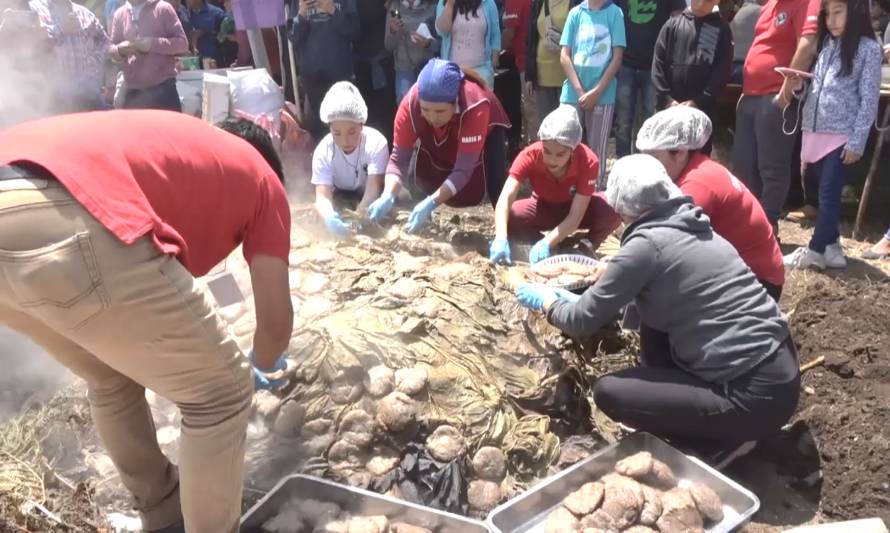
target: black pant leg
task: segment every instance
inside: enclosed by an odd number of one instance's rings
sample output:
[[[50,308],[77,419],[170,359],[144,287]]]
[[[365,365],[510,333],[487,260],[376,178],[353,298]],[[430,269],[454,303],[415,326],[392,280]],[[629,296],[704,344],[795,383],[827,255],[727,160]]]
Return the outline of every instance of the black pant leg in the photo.
[[[493,207],[496,207],[497,201],[506,181],[507,175],[507,151],[506,132],[504,128],[500,127],[495,127],[488,135],[484,149],[483,159],[486,181],[486,190],[490,201]]]
[[[324,124],[321,120],[319,114],[320,105],[327,92],[333,84],[333,81],[325,78],[308,77],[304,76],[301,80],[308,100],[311,112],[311,117],[306,125],[307,129],[317,141],[323,138],[326,133],[326,129]]]
[[[504,107],[512,126],[507,133],[507,138],[511,153],[521,147],[522,121],[522,91],[520,74],[512,55],[502,55],[500,67],[506,70],[495,75],[494,92]]]
[[[758,440],[775,434],[794,412],[798,401],[800,380],[793,345],[789,340],[768,359],[743,376],[725,385],[710,383],[678,368],[661,368],[643,367],[627,369],[601,377],[594,386],[594,401],[597,407],[614,420],[624,423],[638,430],[666,437],[709,440],[726,444],[735,444],[750,440]]]
[[[648,367],[665,368],[677,368],[671,357],[671,349],[668,335],[641,322],[639,330],[640,334],[640,342],[641,346],[640,353],[641,364]]]
[[[757,279],[777,304],[778,304],[782,295],[783,287],[782,285],[777,285],[761,279]]]
[[[368,118],[367,125],[377,130],[387,138],[388,142],[392,145],[393,125],[396,107],[394,88],[395,80],[395,74],[392,60],[388,58],[381,61],[381,67],[385,73],[385,86],[375,88],[371,62],[363,59],[356,62],[355,69],[355,83],[368,107]]]

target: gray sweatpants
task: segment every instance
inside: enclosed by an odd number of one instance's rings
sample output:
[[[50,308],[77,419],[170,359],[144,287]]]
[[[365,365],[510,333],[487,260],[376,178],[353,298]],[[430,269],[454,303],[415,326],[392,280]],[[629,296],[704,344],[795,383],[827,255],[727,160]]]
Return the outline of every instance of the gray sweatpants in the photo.
[[[605,191],[607,184],[607,177],[605,173],[608,154],[608,144],[614,111],[614,105],[596,105],[592,111],[584,111],[578,105],[576,108],[586,133],[586,145],[594,151],[599,160],[599,173],[597,177],[597,191]]]
[[[780,217],[790,185],[790,175],[795,139],[794,135],[785,135],[783,131],[783,110],[773,103],[775,93],[761,96],[742,95],[737,106],[735,138],[732,154],[733,167],[737,175],[759,200],[770,222],[776,224]],[[788,130],[793,127],[796,119],[797,105],[793,105],[787,112]]]
[[[535,97],[538,117],[537,124],[539,125],[547,115],[559,107],[560,103],[561,87],[541,87],[535,87]],[[537,137],[537,128],[534,133]]]

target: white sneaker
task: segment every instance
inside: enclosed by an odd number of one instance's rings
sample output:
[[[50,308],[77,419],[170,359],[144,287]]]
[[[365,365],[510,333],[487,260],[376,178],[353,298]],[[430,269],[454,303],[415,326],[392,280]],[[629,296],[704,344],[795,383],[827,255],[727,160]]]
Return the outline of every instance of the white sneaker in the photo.
[[[810,268],[820,270],[824,269],[826,265],[825,255],[814,251],[806,247],[799,247],[793,253],[784,256],[783,261],[786,268],[793,269],[805,269]]]
[[[826,267],[836,269],[842,269],[846,268],[847,264],[846,258],[843,249],[839,243],[833,243],[826,247],[824,255],[825,263]]]

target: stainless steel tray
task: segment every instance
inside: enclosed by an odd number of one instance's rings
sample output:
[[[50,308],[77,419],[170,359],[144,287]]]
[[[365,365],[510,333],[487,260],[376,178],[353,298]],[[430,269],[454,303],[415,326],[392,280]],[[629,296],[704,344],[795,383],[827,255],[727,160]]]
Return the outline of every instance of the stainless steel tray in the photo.
[[[649,451],[653,456],[669,465],[681,482],[685,480],[704,483],[715,491],[723,503],[725,517],[722,522],[706,530],[709,533],[723,533],[735,530],[747,522],[760,506],[759,500],[754,494],[696,458],[687,456],[649,433],[635,433],[620,441],[607,447],[581,462],[543,481],[528,491],[494,509],[487,519],[492,531],[500,533],[539,533],[544,531],[544,523],[549,513],[559,506],[567,495],[589,481],[596,479],[612,470],[617,461],[640,451]]]
[[[278,514],[283,504],[296,497],[334,503],[352,515],[385,515],[392,521],[400,521],[428,528],[437,533],[481,533],[489,531],[486,525],[481,522],[368,491],[343,485],[337,483],[307,475],[293,475],[283,479],[249,510],[241,519],[241,533],[260,532],[262,524]]]

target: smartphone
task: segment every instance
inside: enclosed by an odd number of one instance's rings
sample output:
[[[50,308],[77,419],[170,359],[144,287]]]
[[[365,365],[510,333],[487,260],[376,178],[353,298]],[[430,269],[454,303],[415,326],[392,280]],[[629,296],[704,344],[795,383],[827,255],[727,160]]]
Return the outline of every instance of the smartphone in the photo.
[[[775,67],[775,71],[780,74],[786,77],[798,77],[802,78],[809,79],[813,77],[812,73],[786,67]]]
[[[390,15],[394,18],[402,19],[401,18],[400,10],[397,8],[395,8],[390,11]]]

